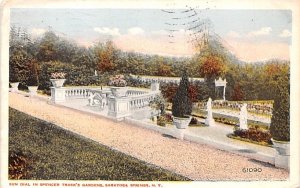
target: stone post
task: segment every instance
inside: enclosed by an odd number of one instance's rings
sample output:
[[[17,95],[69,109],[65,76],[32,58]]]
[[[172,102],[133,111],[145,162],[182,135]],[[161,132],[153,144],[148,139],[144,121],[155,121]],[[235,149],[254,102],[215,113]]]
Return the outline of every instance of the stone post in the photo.
[[[114,117],[115,118],[119,121],[123,120],[126,117],[131,115],[129,106],[130,108],[129,102],[130,102],[128,97],[119,97],[109,96],[108,99],[108,116]]]
[[[158,83],[160,82],[155,81],[153,82],[151,82],[151,91],[159,91],[160,84]]]
[[[211,126],[215,126],[215,122],[213,118],[212,111],[212,100],[213,99],[209,98],[207,104],[207,117],[205,121],[205,125]]]
[[[248,104],[244,103],[241,109],[239,117],[240,129],[244,129],[246,130],[248,129],[247,122],[247,115],[248,117],[247,112],[247,105]]]
[[[51,91],[51,102],[56,103],[58,103],[65,102],[66,98],[66,88],[62,87],[59,88],[55,87],[50,87]]]

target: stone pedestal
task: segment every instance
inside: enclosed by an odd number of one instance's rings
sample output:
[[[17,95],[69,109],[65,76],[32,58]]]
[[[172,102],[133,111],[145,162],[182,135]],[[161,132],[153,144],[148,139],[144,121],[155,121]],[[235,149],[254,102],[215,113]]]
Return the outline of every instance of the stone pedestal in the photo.
[[[18,92],[18,88],[19,82],[13,82],[15,83],[10,83],[10,84],[12,88],[11,87],[10,91],[15,93]]]
[[[160,82],[152,82],[151,85],[151,91],[159,91],[160,84],[158,83]]]
[[[32,96],[36,96],[37,94],[37,92],[38,86],[28,86],[29,91],[29,95]]]
[[[289,169],[290,169],[290,143],[288,142],[283,141],[279,141],[272,139],[274,149],[275,148],[277,152],[277,153],[275,157],[275,166],[280,168]]]
[[[247,120],[248,118],[247,108],[247,104],[245,103],[244,103],[241,109],[239,116],[239,125],[240,129],[248,130]]]
[[[63,87],[58,88],[54,87],[49,88],[51,89],[51,102],[56,103],[58,103],[65,102],[66,98],[66,89]]]
[[[212,117],[212,116],[209,117],[208,115],[207,118],[205,120],[205,125],[211,126],[215,126],[215,121]]]
[[[174,134],[170,135],[176,138],[182,140],[184,140],[184,136],[186,131],[186,129],[179,129],[175,128],[177,129],[173,129],[173,133]]]
[[[290,167],[290,156],[288,155],[281,155],[277,153],[275,157],[275,166],[281,168],[288,169],[289,171]]]
[[[213,119],[212,108],[212,100],[210,97],[207,103],[207,118],[205,120],[205,125],[210,126],[215,126],[215,120]]]
[[[112,96],[108,97],[108,115],[115,118],[119,121],[123,120],[126,117],[131,115],[129,105],[129,98],[125,97],[117,97]]]

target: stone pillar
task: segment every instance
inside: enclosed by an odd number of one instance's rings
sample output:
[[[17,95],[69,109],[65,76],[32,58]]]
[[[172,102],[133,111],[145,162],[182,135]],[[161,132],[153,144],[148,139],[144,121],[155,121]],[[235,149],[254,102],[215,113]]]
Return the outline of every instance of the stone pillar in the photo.
[[[272,139],[273,143],[273,146],[276,150],[277,151],[275,157],[275,166],[281,168],[283,168],[289,170],[290,168],[290,144],[289,142],[277,141]]]
[[[288,155],[281,155],[277,153],[275,157],[275,166],[281,168],[283,168],[289,170],[290,168],[290,156]]]
[[[159,91],[159,86],[160,86],[159,82],[152,82],[151,85],[151,91]]]
[[[119,121],[123,120],[124,118],[129,116],[131,115],[130,111],[129,98],[127,97],[119,97],[109,96],[108,99],[108,116],[114,117],[115,118]]]
[[[209,98],[207,104],[207,117],[205,121],[205,125],[211,126],[215,126],[215,122],[213,118],[212,111],[212,100],[213,99]]]
[[[58,103],[65,102],[66,98],[66,89],[63,87],[58,88],[54,87],[49,88],[51,89],[51,102],[56,103]]]
[[[244,129],[246,130],[248,129],[247,120],[247,105],[248,104],[244,103],[241,109],[239,117],[239,123],[240,129]]]

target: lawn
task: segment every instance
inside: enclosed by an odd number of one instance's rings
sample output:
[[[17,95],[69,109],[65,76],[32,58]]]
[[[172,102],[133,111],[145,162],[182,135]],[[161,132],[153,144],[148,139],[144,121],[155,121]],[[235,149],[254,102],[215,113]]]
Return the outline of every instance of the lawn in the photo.
[[[43,121],[11,108],[10,107],[9,112],[9,165],[10,179],[50,180],[120,180],[143,181],[187,181],[189,179],[166,170],[142,161],[114,150],[108,147],[70,132],[50,123]]]

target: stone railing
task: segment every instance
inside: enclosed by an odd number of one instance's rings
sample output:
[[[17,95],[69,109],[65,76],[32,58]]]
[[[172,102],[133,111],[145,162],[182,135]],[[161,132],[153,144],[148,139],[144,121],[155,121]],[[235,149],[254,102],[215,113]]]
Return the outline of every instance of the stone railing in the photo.
[[[110,89],[108,89],[106,88],[101,90],[100,88],[91,88],[75,87],[69,88],[71,87],[65,87],[65,95],[66,99],[71,98],[87,98],[89,97],[91,93],[95,93],[95,92],[100,94],[104,94],[111,93]]]
[[[137,109],[142,108],[149,105],[149,104],[155,97],[158,93],[159,92],[152,92],[138,96],[134,96],[129,99],[129,108],[130,110],[134,110]]]
[[[135,96],[142,95],[148,93],[146,91],[132,90],[128,90],[126,94],[126,96]]]
[[[157,82],[170,83],[174,83],[179,84],[181,78],[179,77],[170,77],[154,76],[147,76],[133,75],[131,74],[130,76],[135,79],[145,82]],[[193,81],[203,82],[205,81],[204,78],[190,78],[188,79],[192,82]]]
[[[87,98],[89,95],[88,88],[70,88],[66,87],[65,90],[65,94],[66,98]]]
[[[273,107],[273,101],[213,101],[212,104],[212,108],[215,109],[225,109],[235,111],[240,111],[240,110],[244,103],[248,104],[247,105],[247,111],[251,113],[265,115],[270,116],[272,115]],[[199,102],[194,104],[193,108],[202,110],[206,110],[206,102]]]

